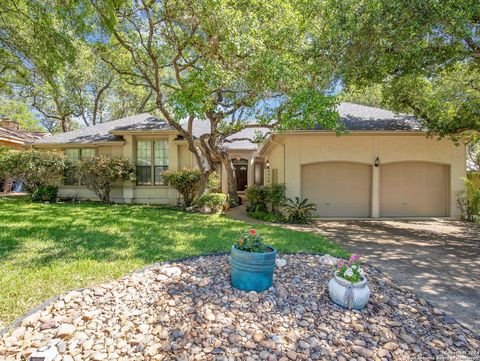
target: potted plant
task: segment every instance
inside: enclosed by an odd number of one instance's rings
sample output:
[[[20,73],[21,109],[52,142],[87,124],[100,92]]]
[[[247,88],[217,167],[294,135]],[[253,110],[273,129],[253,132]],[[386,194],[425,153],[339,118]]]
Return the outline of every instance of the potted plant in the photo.
[[[333,302],[340,306],[350,309],[354,308],[360,310],[366,305],[369,299],[370,292],[364,272],[361,267],[360,256],[356,255],[352,255],[348,261],[340,259],[334,269],[334,277],[329,282],[329,294]]]
[[[272,247],[264,244],[261,237],[257,233],[252,229],[241,235],[231,249],[231,282],[233,287],[241,290],[261,292],[272,286],[277,251]]]

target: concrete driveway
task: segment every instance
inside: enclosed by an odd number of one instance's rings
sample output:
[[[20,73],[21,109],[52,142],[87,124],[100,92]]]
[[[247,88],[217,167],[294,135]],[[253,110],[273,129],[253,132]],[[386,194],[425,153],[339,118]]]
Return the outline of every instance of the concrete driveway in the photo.
[[[480,226],[455,220],[440,219],[410,221],[396,220],[315,221],[313,225],[305,226],[291,226],[294,228],[321,234],[338,243],[350,252],[362,254],[368,262],[387,274],[398,283],[445,311],[480,336]]]

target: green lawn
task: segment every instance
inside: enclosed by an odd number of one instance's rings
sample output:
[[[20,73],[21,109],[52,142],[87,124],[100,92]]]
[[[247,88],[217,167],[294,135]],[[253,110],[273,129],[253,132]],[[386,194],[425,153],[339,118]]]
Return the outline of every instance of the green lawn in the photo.
[[[65,291],[98,283],[110,279],[117,278],[131,271],[156,262],[215,252],[227,251],[240,232],[249,226],[245,223],[229,219],[224,216],[211,216],[185,213],[171,209],[148,206],[104,205],[93,203],[47,205],[30,203],[26,199],[0,198],[0,328],[23,313],[48,298]],[[256,225],[256,229],[274,246],[281,252],[315,252],[346,256],[344,251],[324,238],[311,234],[264,225]]]

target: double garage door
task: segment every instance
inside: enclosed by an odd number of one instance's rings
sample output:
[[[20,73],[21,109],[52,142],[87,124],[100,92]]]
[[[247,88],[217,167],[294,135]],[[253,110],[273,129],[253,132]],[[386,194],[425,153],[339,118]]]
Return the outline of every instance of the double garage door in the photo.
[[[399,162],[380,166],[380,188],[379,192],[380,204],[380,216],[387,217],[397,217],[444,216],[448,215],[448,188],[449,170],[448,166],[433,163],[417,162]],[[358,163],[342,162],[323,162],[302,166],[302,196],[317,206],[317,215],[321,217],[371,217],[372,185],[372,166]]]

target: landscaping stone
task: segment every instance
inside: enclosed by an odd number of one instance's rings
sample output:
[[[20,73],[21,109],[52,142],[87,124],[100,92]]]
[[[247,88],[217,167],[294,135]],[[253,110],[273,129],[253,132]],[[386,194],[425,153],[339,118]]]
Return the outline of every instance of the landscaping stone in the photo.
[[[341,309],[329,300],[327,284],[332,275],[330,256],[299,255],[285,255],[286,265],[276,270],[273,287],[263,293],[243,292],[232,288],[229,281],[229,256],[202,257],[151,268],[93,288],[70,292],[21,322],[21,326],[0,336],[0,360],[25,360],[35,350],[48,344],[55,345],[59,353],[58,360],[226,360],[341,360],[364,360],[429,359],[451,355],[474,354],[480,346],[479,342],[471,332],[452,321],[440,310],[433,310],[425,300],[418,299],[412,294],[391,282],[387,277],[368,265],[364,267],[372,293],[370,301],[363,311]]]

